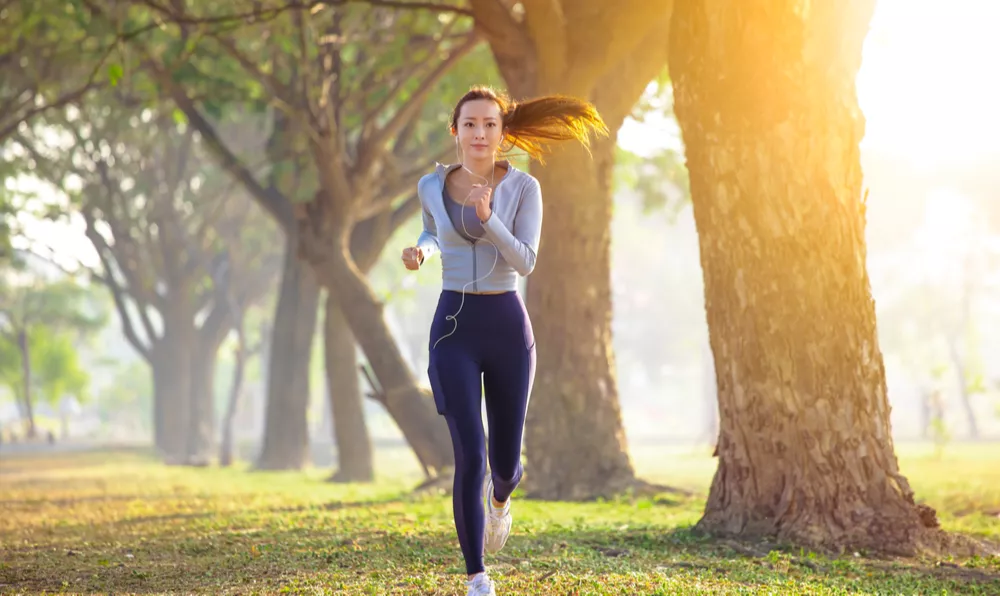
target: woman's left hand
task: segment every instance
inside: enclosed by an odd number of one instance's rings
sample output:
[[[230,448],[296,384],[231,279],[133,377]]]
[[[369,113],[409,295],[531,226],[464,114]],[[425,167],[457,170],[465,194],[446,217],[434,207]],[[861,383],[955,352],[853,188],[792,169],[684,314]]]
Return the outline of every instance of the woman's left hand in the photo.
[[[492,213],[490,206],[490,202],[492,190],[490,187],[477,184],[473,186],[469,196],[469,200],[475,207],[477,216],[481,222],[487,221]]]

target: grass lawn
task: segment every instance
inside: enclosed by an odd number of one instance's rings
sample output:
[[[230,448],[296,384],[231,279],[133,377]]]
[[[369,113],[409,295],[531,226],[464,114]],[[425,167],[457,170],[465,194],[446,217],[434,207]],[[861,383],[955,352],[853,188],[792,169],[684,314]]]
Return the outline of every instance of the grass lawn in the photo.
[[[449,496],[410,497],[407,490],[419,480],[411,455],[401,450],[379,452],[378,466],[384,477],[372,486],[339,486],[321,481],[330,471],[313,469],[302,473],[248,473],[244,467],[195,469],[164,467],[140,451],[109,451],[56,455],[0,455],[0,594],[84,593],[319,594],[464,594],[462,563],[452,524]],[[645,479],[694,489],[699,497],[581,504],[514,501],[515,531],[503,552],[487,559],[501,594],[1000,594],[1000,557],[946,560],[871,560],[854,553],[832,559],[792,550],[750,552],[739,545],[694,537],[689,528],[698,519],[715,462],[704,454],[667,448],[635,448],[636,467]],[[944,527],[1000,542],[1000,445],[952,446],[937,460],[927,448],[900,446],[900,461],[919,497],[937,508]]]

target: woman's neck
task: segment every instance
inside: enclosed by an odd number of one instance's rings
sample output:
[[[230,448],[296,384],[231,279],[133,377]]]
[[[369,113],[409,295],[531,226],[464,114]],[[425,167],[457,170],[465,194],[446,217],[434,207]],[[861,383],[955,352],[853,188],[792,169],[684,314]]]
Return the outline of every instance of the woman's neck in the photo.
[[[463,161],[463,167],[473,174],[474,183],[480,183],[482,177],[492,182],[495,163],[493,159],[487,160],[471,160]]]

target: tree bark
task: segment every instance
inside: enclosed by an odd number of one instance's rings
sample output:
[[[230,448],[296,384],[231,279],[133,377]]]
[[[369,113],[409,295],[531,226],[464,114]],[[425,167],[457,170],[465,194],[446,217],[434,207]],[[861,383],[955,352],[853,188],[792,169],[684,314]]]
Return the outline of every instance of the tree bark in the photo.
[[[26,436],[30,439],[35,437],[37,433],[34,417],[32,400],[31,385],[31,373],[29,339],[27,330],[21,328],[17,335],[18,344],[21,354],[23,391],[22,392],[24,403],[24,411],[28,427]]]
[[[187,465],[204,466],[209,464],[215,447],[215,433],[216,425],[214,381],[219,349],[231,327],[232,313],[227,305],[216,305],[212,310],[196,333],[196,343],[192,352],[190,406],[189,412],[186,461]]]
[[[237,329],[237,346],[234,352],[234,372],[222,428],[219,457],[219,466],[228,467],[233,463],[233,427],[243,389],[247,352],[242,322],[240,322]]]
[[[330,477],[333,482],[371,482],[374,478],[373,455],[372,445],[364,414],[362,393],[358,373],[355,342],[334,291],[328,289],[325,317],[325,359],[328,388],[333,424],[333,436],[337,451],[338,470]]]
[[[717,379],[720,413],[719,464],[698,530],[750,538],[769,536],[821,549],[854,548],[911,555],[937,522],[932,508],[914,504],[913,493],[898,467],[892,440],[884,370],[866,264],[865,218],[859,148],[864,126],[855,91],[855,77],[874,0],[815,3],[787,0],[765,8],[753,3],[717,7],[707,2],[679,3],[674,16],[670,65],[677,113],[685,143],[705,286],[706,309]]]
[[[527,303],[538,344],[538,364],[531,405],[526,418],[525,444],[531,495],[541,498],[580,500],[619,493],[634,481],[634,471],[628,455],[618,397],[611,332],[610,231],[611,206],[609,180],[613,163],[614,135],[594,145],[592,159],[582,147],[570,146],[549,158],[546,167],[537,170],[547,212],[554,215],[546,218],[537,267],[527,285]]]
[[[294,246],[296,240],[293,235],[286,243],[286,253],[279,297],[271,335],[264,436],[262,449],[255,467],[265,470],[299,469],[307,463],[309,458],[309,440],[307,412],[310,395],[309,371],[320,289],[313,273],[308,265],[298,259]]]
[[[191,384],[191,354],[194,347],[194,331],[191,318],[167,311],[163,335],[150,349],[150,359],[153,375],[153,410],[154,444],[161,457],[169,464],[183,463],[186,447],[186,422],[188,418],[189,395]]]
[[[215,413],[214,408],[214,377],[219,346],[198,342],[192,354],[191,379],[189,398],[189,413],[187,423],[186,450],[185,465],[206,466],[210,463],[214,442]]]

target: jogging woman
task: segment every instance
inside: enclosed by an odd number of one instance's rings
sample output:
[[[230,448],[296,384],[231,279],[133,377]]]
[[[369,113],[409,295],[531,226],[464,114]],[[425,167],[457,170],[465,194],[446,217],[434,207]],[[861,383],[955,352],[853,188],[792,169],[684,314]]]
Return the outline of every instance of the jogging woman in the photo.
[[[441,253],[442,290],[430,331],[428,373],[438,413],[445,417],[450,430],[455,457],[453,505],[456,530],[467,570],[468,596],[495,596],[495,588],[484,567],[484,552],[497,553],[505,544],[511,529],[511,494],[522,479],[521,450],[524,421],[535,372],[535,343],[529,316],[516,289],[519,276],[529,276],[535,265],[542,226],[542,196],[538,180],[497,156],[516,147],[539,161],[548,142],[577,140],[587,145],[590,132],[608,132],[596,109],[587,102],[563,96],[547,96],[518,103],[487,87],[474,87],[459,100],[451,115],[450,128],[455,139],[458,164],[436,166],[436,171],[426,175],[418,182],[424,228],[415,246],[403,250],[402,259],[407,269],[418,270],[434,253]],[[483,492],[487,455],[481,410],[484,393],[489,431],[489,483]]]

